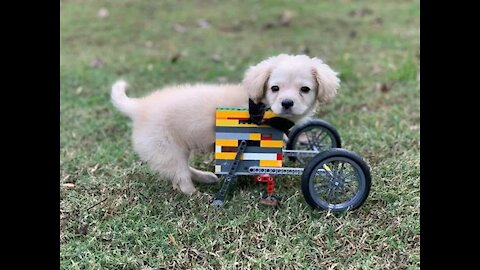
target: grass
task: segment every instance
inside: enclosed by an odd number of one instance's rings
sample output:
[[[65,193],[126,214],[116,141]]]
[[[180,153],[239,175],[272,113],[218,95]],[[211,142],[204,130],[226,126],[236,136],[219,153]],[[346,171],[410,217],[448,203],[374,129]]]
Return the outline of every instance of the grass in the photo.
[[[60,215],[61,269],[383,269],[419,269],[420,257],[419,80],[419,1],[243,1],[135,1],[131,0],[99,1],[61,0],[61,124]],[[341,73],[342,85],[337,99],[319,109],[318,116],[333,124],[339,131],[346,148],[360,153],[371,167],[373,184],[369,198],[359,210],[336,216],[310,209],[303,199],[298,178],[278,177],[276,189],[284,204],[276,210],[257,203],[262,187],[240,178],[225,208],[220,210],[212,209],[208,204],[220,185],[200,185],[198,193],[191,197],[176,193],[137,159],[131,146],[131,123],[113,108],[109,100],[110,86],[120,77],[129,80],[131,96],[143,95],[160,86],[178,82],[239,82],[248,66],[277,53],[305,53],[320,57]],[[287,26],[279,26],[278,19],[287,9],[297,14]],[[204,157],[198,157],[193,161],[198,168],[214,170],[203,162]],[[108,16],[102,18],[96,15],[102,7],[108,9]],[[198,27],[200,19],[206,19],[209,28]]]

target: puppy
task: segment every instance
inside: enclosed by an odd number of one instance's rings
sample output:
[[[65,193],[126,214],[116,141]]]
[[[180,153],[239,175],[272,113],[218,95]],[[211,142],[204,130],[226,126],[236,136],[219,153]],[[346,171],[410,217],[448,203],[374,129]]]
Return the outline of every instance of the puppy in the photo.
[[[115,107],[133,121],[133,148],[141,159],[149,164],[151,169],[159,173],[161,177],[171,180],[174,189],[190,195],[196,191],[192,181],[203,183],[215,183],[219,180],[214,173],[197,170],[189,165],[190,154],[195,150],[212,151],[215,139],[215,108],[220,107],[248,107],[249,97],[257,103],[262,102],[277,115],[296,122],[312,114],[319,103],[330,100],[336,95],[340,82],[335,72],[321,60],[303,55],[292,55],[283,54],[267,59],[248,69],[241,84],[228,84],[220,85],[202,84],[170,86],[141,98],[131,98],[126,96],[127,82],[118,81],[112,86],[111,98]]]

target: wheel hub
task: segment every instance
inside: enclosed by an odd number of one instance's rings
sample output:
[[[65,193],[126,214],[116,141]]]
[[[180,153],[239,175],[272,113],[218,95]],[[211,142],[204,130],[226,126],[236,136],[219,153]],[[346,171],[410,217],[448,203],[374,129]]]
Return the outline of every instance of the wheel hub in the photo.
[[[344,187],[345,183],[343,180],[344,179],[338,178],[334,178],[330,180],[330,187],[336,189]]]

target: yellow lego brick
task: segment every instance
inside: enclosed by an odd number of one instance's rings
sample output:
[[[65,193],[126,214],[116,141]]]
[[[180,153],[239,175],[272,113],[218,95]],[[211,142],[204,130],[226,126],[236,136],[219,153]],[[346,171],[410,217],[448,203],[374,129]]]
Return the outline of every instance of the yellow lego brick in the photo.
[[[282,160],[260,160],[259,165],[259,166],[264,167],[282,167]]]
[[[229,111],[217,110],[216,113],[216,119],[220,119],[235,118],[249,118],[249,112],[247,111]]]
[[[250,133],[249,136],[249,140],[261,140],[261,134],[259,133]]]
[[[260,147],[270,147],[279,148],[283,147],[284,142],[282,141],[284,140],[261,140],[260,145]]]
[[[238,140],[232,139],[218,139],[215,141],[215,145],[218,146],[238,146]]]
[[[217,173],[221,172],[221,165],[215,165],[215,173]]]
[[[272,118],[276,116],[274,112],[272,111],[266,111],[264,115],[264,119],[268,119]]]
[[[239,126],[239,120],[223,119],[216,119],[216,126]]]
[[[234,160],[236,155],[236,153],[234,152],[228,152],[224,153],[215,153],[215,159],[232,160]]]

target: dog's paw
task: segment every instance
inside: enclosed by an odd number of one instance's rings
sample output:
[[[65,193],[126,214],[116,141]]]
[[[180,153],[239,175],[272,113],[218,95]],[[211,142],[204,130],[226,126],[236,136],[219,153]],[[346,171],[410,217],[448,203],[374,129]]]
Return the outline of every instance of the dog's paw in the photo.
[[[179,191],[180,191],[185,194],[190,196],[194,194],[197,190],[196,189],[193,185],[193,184],[180,183],[178,186]]]
[[[180,187],[180,188],[182,192],[183,193],[190,196],[194,194],[197,191],[195,187],[191,186],[193,187],[188,187],[189,186],[185,187]]]

